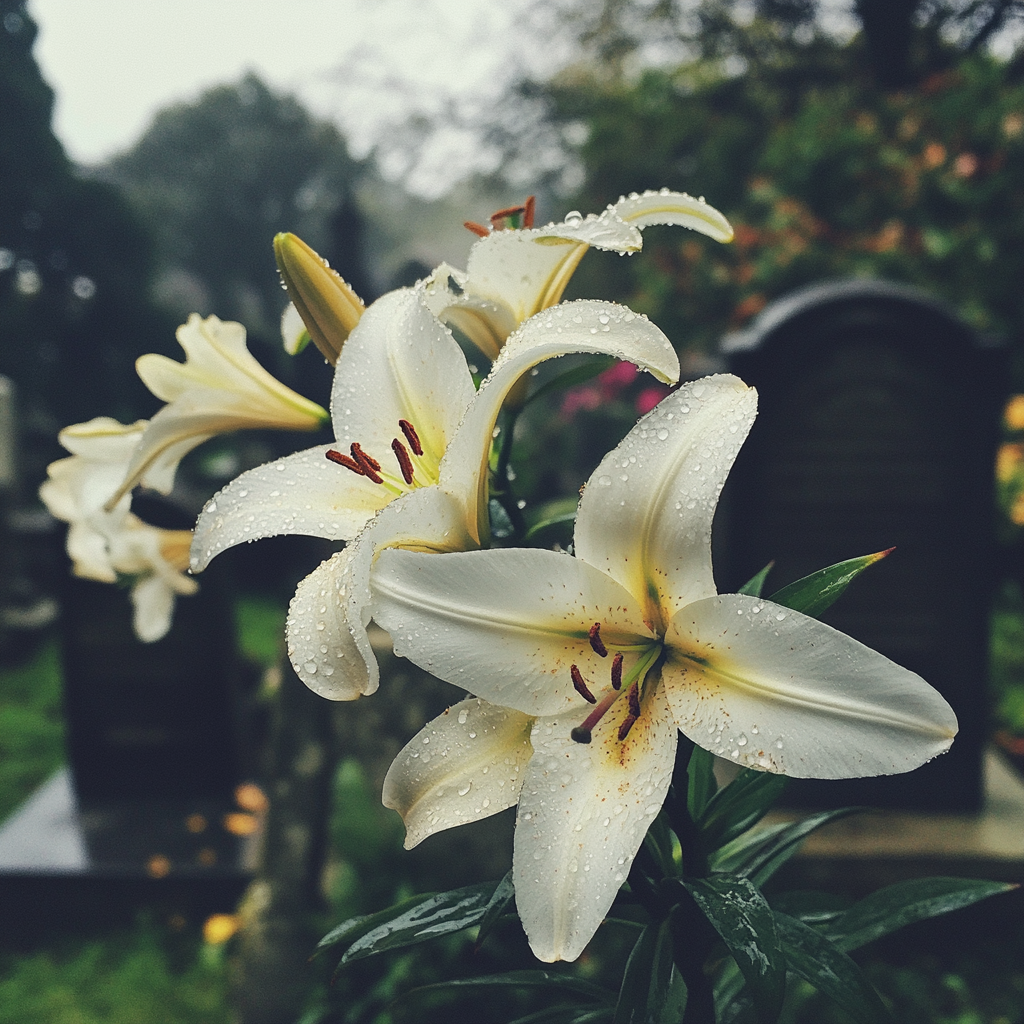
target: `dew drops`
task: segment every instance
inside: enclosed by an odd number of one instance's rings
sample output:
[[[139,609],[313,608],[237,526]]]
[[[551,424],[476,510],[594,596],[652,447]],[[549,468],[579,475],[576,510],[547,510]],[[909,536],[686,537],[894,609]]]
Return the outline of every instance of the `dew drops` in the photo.
[[[748,744],[748,738],[744,734],[740,734],[740,735],[737,739],[737,746],[742,747]]]
[[[598,484],[602,486],[610,486],[612,482],[611,476],[605,475],[601,475],[598,479]]]
[[[468,781],[458,787],[457,791],[459,796],[465,796],[470,792],[471,788],[471,782]]]
[[[464,725],[468,719],[468,712],[465,708],[459,711],[458,722],[460,725]]]

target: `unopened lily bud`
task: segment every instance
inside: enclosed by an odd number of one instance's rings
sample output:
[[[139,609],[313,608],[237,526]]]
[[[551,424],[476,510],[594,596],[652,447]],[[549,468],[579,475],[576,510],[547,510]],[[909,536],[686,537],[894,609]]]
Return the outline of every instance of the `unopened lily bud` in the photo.
[[[326,261],[294,234],[281,232],[274,237],[275,259],[289,297],[299,314],[313,342],[332,366],[336,364],[341,348],[365,310],[364,304],[339,274],[331,269]]]

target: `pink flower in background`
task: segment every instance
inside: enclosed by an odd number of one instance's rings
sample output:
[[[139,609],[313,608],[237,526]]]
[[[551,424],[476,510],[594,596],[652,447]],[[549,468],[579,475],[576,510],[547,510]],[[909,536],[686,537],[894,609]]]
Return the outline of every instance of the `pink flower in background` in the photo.
[[[658,387],[652,386],[643,389],[636,398],[635,403],[635,410],[638,415],[643,415],[650,411],[670,393],[672,389],[668,387]]]

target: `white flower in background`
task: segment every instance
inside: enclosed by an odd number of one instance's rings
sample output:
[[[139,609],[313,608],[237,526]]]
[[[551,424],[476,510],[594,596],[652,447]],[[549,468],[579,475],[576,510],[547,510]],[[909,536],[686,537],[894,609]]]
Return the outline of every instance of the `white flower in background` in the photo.
[[[366,310],[342,347],[335,372],[331,406],[336,443],[308,449],[243,474],[212,498],[198,520],[191,569],[201,571],[218,553],[241,542],[279,534],[301,534],[352,542],[299,584],[288,618],[289,653],[297,674],[315,691],[333,699],[351,699],[377,689],[379,672],[367,636],[370,566],[380,548],[398,545],[421,551],[459,551],[488,543],[488,462],[494,425],[508,392],[533,365],[565,353],[608,353],[634,362],[666,381],[676,380],[679,362],[666,337],[645,318],[613,303],[586,301],[563,304],[527,321],[509,341],[478,393],[464,357],[450,332],[424,306],[419,289],[403,289],[384,296]]]
[[[411,821],[410,840],[519,802],[513,866],[517,905],[534,953],[544,961],[577,958],[605,915],[668,791],[679,729],[694,742],[743,766],[801,777],[847,778],[909,771],[948,749],[958,726],[945,700],[921,678],[823,623],[762,599],[740,595],[717,596],[712,574],[710,542],[713,514],[726,476],[755,416],[756,394],[735,377],[718,375],[685,385],[648,414],[602,462],[582,493],[575,533],[575,557],[540,549],[501,549],[427,557],[409,550],[383,550],[371,577],[374,618],[391,633],[396,652],[489,703],[467,701],[434,722],[400,754],[389,776],[384,797]]]
[[[170,492],[180,458],[212,436],[245,428],[269,428],[289,430],[315,430],[327,421],[326,411],[279,382],[259,364],[246,348],[246,331],[241,324],[193,315],[177,330],[177,338],[187,356],[184,364],[155,353],[143,355],[135,362],[140,377],[152,393],[167,404],[152,417],[128,466],[124,478],[111,501],[116,502],[139,483],[166,494]]]
[[[48,466],[48,478],[40,488],[40,496],[54,516],[69,523],[67,549],[76,575],[108,583],[130,577],[136,635],[148,642],[162,638],[170,626],[175,595],[195,593],[198,584],[183,574],[187,567],[191,532],[160,529],[142,522],[129,511],[131,498],[128,492],[111,502],[125,476],[127,467],[146,429],[146,420],[125,426],[108,417],[99,417],[85,423],[70,426],[61,432],[58,439],[73,454]]]
[[[471,248],[465,273],[443,264],[425,282],[426,303],[440,319],[458,328],[492,362],[512,332],[528,318],[557,303],[589,246],[628,254],[642,249],[641,228],[657,224],[684,226],[723,242],[731,240],[734,232],[723,215],[700,199],[665,189],[623,198],[599,215],[570,213],[563,222],[534,229],[532,196],[523,206],[500,211],[492,217],[492,230],[466,224],[483,237]]]

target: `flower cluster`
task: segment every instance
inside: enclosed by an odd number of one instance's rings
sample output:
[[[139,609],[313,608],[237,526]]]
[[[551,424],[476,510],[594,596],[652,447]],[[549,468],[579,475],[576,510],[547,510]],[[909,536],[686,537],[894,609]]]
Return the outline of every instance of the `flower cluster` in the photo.
[[[792,776],[838,778],[908,771],[947,749],[958,727],[951,708],[922,679],[830,627],[789,608],[746,594],[718,596],[712,573],[710,530],[720,491],[756,414],[756,393],[732,375],[687,382],[650,410],[599,466],[581,493],[571,554],[536,547],[494,547],[495,429],[502,411],[523,405],[533,367],[573,352],[611,355],[671,386],[679,380],[679,360],[665,335],[644,316],[601,300],[561,301],[566,284],[588,247],[636,252],[648,224],[677,224],[727,242],[732,232],[724,218],[701,200],[663,190],[623,198],[600,215],[569,214],[563,222],[534,228],[532,202],[497,213],[472,249],[465,273],[443,265],[414,287],[390,292],[366,308],[339,277],[293,235],[277,236],[274,251],[295,310],[283,321],[289,351],[311,339],[335,368],[330,414],[336,439],[245,472],[212,498],[198,519],[190,553],[193,572],[233,545],[279,534],[304,534],[347,543],[299,584],[287,618],[288,651],[296,673],[310,688],[331,699],[351,699],[376,691],[380,676],[366,630],[372,616],[391,635],[396,652],[468,693],[400,752],[385,781],[384,801],[404,816],[409,847],[431,834],[518,805],[513,875],[518,910],[535,956],[546,961],[578,958],[608,910],[669,790],[680,735],[738,765]],[[218,361],[234,326],[195,319],[180,337],[190,359],[183,367],[148,356],[139,373],[168,406],[148,424],[115,425],[78,475],[80,495],[66,504],[77,565],[105,558],[115,572],[116,532],[128,529],[128,491],[135,483],[167,487],[183,451],[218,430],[270,422],[295,427],[317,418],[317,409],[261,378],[263,405]],[[478,388],[452,328],[490,360],[490,371]],[[599,380],[599,387],[619,387],[637,372],[626,368]],[[239,401],[211,398],[214,378]],[[232,356],[245,349],[236,333]]]

